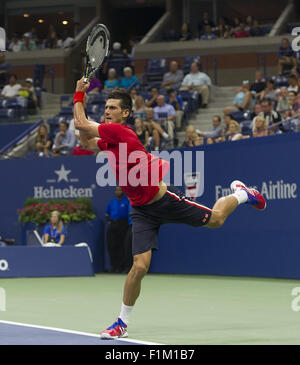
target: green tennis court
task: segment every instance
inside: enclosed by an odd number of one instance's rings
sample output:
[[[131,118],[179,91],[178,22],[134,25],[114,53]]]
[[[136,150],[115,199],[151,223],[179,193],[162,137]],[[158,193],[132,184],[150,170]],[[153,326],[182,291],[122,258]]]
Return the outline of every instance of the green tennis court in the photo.
[[[169,275],[149,274],[143,280],[142,291],[132,314],[128,329],[129,339],[166,344],[188,344],[192,345],[215,344],[300,344],[300,313],[292,310],[292,289],[300,286],[300,281],[295,280],[188,275]],[[97,334],[111,324],[119,314],[125,275],[99,274],[94,277],[50,278],[33,278],[1,279],[0,286],[6,291],[6,311],[0,311],[0,320],[60,328]]]

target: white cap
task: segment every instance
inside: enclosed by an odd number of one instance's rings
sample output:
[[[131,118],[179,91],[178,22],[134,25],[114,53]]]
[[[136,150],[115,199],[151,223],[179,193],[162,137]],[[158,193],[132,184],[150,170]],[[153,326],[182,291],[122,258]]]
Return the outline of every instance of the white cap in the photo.
[[[113,50],[120,50],[121,48],[121,43],[117,42],[114,42],[113,45]]]
[[[24,81],[32,83],[33,85],[33,79],[32,78],[28,78]]]
[[[26,37],[30,38],[30,33],[28,31],[26,34],[25,32],[23,36]]]

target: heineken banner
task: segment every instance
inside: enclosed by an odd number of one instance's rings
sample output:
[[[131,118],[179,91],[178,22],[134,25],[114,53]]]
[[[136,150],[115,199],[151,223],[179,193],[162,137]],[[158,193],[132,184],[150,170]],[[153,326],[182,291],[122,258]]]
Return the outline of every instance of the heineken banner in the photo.
[[[197,228],[181,225],[166,225],[161,228],[159,238],[159,250],[154,253],[150,271],[155,272],[215,274],[226,275],[247,275],[300,278],[300,266],[297,261],[300,256],[300,226],[298,221],[300,172],[297,166],[297,157],[300,153],[300,135],[296,133],[269,137],[256,138],[201,147],[164,152],[161,157],[170,161],[170,170],[163,179],[178,186],[191,198],[211,208],[217,199],[230,193],[230,183],[237,179],[259,189],[267,200],[267,210],[258,211],[247,205],[240,206],[228,219],[223,227],[218,229]],[[31,197],[50,199],[71,199],[81,197],[90,197],[98,220],[104,222],[106,205],[114,196],[114,176],[103,153],[97,156],[79,156],[79,157],[1,160],[1,209],[0,235],[15,238],[18,244],[24,244],[22,236],[22,226],[18,219],[17,208],[23,208],[26,198]],[[101,234],[99,247],[103,245],[105,238],[105,230],[99,230]]]

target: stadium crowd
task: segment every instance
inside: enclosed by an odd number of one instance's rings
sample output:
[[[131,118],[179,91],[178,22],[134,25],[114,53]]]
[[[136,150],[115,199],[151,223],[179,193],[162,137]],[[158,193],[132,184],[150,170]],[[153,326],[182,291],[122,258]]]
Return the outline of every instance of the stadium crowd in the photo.
[[[265,35],[269,33],[270,29],[270,25],[260,25],[258,19],[254,19],[250,14],[244,19],[236,16],[231,19],[224,17],[225,16],[220,17],[216,25],[210,17],[209,14],[206,10],[202,15],[202,19],[197,23],[197,29],[191,29],[190,25],[184,22],[179,33],[175,29],[170,29],[164,32],[162,37],[162,41],[174,41],[203,40],[208,40],[234,38],[256,37]]]
[[[298,56],[292,49],[288,39],[283,38],[278,49],[278,75],[266,79],[261,71],[257,69],[253,81],[243,80],[233,97],[232,105],[224,106],[224,115],[215,115],[212,120],[212,127],[210,131],[204,132],[190,125],[188,121],[191,114],[201,108],[207,108],[210,101],[212,83],[210,78],[201,68],[199,57],[185,57],[189,60],[181,67],[176,60],[171,60],[168,64],[163,60],[151,60],[155,65],[155,72],[160,71],[159,79],[151,80],[151,68],[141,77],[135,76],[133,57],[135,44],[133,40],[131,54],[124,50],[119,42],[114,42],[110,57],[103,70],[92,79],[87,93],[86,108],[88,117],[100,122],[105,120],[104,111],[105,97],[113,90],[120,89],[129,92],[132,99],[133,111],[127,123],[136,131],[141,142],[148,151],[154,150],[196,146],[206,143],[210,144],[262,136],[290,131],[300,131],[299,113],[300,93],[300,84]],[[75,129],[71,102],[66,108],[62,107],[60,114],[40,126],[36,142],[36,153],[40,156],[82,155],[92,153],[81,148],[78,134]],[[38,103],[32,78],[27,78],[24,87],[18,83],[16,75],[10,73],[11,67],[5,60],[4,54],[0,56],[0,81],[2,85],[1,100],[17,98],[26,99],[28,108],[38,108]],[[206,14],[198,27],[199,31],[213,25]],[[181,144],[177,135],[178,131],[185,131],[185,139]],[[248,16],[245,29],[249,32],[253,20]],[[237,26],[239,19],[235,19]]]

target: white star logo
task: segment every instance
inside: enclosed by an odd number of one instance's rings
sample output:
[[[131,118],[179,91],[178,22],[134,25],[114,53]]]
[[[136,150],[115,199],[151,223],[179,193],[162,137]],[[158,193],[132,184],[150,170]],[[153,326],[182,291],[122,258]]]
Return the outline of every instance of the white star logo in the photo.
[[[63,164],[62,163],[60,170],[55,170],[55,172],[58,176],[58,178],[57,182],[61,182],[59,181],[64,180],[67,182],[68,182],[68,174],[72,173],[71,172],[71,170],[65,170],[65,168]]]

